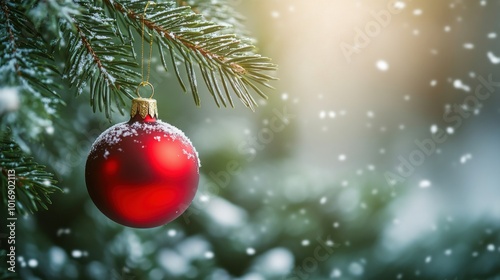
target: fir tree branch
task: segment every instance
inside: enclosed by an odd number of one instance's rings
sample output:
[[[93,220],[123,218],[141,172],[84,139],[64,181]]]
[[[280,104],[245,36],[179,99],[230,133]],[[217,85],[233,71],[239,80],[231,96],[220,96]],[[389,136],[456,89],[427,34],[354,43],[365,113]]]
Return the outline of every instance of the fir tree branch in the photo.
[[[10,10],[7,6],[7,5],[3,0],[1,3],[0,1],[1,9],[2,10],[5,20],[5,28],[7,32],[8,36],[8,40],[10,44],[10,51],[14,54],[16,53],[17,49],[15,38],[13,33],[13,29],[10,14]],[[15,73],[19,75],[19,65],[18,63],[15,59],[13,62],[15,70]]]
[[[131,99],[135,88],[138,83],[139,74],[135,71],[137,67],[131,39],[125,37],[116,26],[116,20],[107,16],[102,9],[87,2],[78,2],[87,12],[76,16],[71,20],[75,30],[71,29],[66,31],[69,42],[69,59],[65,72],[71,84],[76,86],[78,95],[82,93],[88,85],[90,89],[90,101],[94,111],[98,108],[105,113],[107,117],[111,118],[111,104],[113,99],[116,106],[122,113],[125,103],[122,94]]]
[[[51,49],[26,16],[24,7],[16,1],[9,2],[2,0],[0,4],[0,83],[1,87],[11,87],[21,101],[29,103],[31,106],[21,106],[9,112],[0,112],[0,129],[5,129],[13,125],[19,128],[14,131],[14,137],[21,143],[21,138],[29,138],[34,139],[38,138],[40,130],[33,128],[34,124],[42,123],[47,126],[51,125],[52,119],[56,114],[57,106],[64,103],[56,93],[58,72],[51,54]]]
[[[258,84],[271,88],[268,82],[276,78],[262,72],[267,71],[275,71],[276,65],[270,63],[270,59],[254,53],[255,47],[244,42],[234,35],[221,32],[225,27],[205,20],[201,16],[192,11],[191,7],[178,7],[172,2],[151,4],[144,19],[143,12],[146,1],[131,2],[103,0],[112,13],[123,17],[124,21],[132,25],[140,33],[143,24],[154,33],[155,39],[159,41],[159,49],[163,58],[163,48],[168,49],[175,73],[181,85],[185,89],[183,80],[177,67],[177,61],[184,65],[191,91],[196,105],[200,105],[196,76],[195,65],[199,68],[205,83],[217,105],[233,104],[229,94],[230,88],[246,106],[252,109],[257,104],[251,95],[248,87],[264,98],[268,97],[259,89]],[[225,97],[221,93],[222,88],[225,92]],[[163,63],[166,69],[167,64]]]
[[[23,3],[25,7],[30,7],[26,14],[29,16],[37,30],[44,30],[44,37],[49,38],[59,38],[62,36],[61,29],[61,24],[63,24],[67,27],[72,28],[71,22],[73,17],[84,12],[79,5],[78,5],[71,0],[45,1],[47,0],[24,0]]]
[[[0,72],[9,72],[18,77],[13,77],[13,75],[2,75],[9,83],[15,83],[18,78],[21,84],[32,93],[36,95],[42,94],[51,97],[58,97],[55,91],[50,87],[54,83],[45,77],[58,72],[53,65],[53,57],[45,50],[48,48],[43,39],[18,7],[13,4],[4,1],[0,1],[1,10],[3,19],[0,23],[1,31],[0,40],[4,43],[1,48],[4,54],[0,59],[1,63]]]
[[[250,34],[242,22],[246,19],[233,8],[230,2],[234,2],[235,1],[220,0],[216,1],[210,0],[176,0],[177,6],[189,6],[195,13],[203,15],[208,20],[226,27],[227,28],[223,31],[228,34],[233,33],[242,36],[242,38],[250,42],[254,41],[250,38],[244,38]]]
[[[32,157],[27,156],[15,142],[10,137],[5,131],[0,136],[0,191],[2,195],[3,210],[7,208],[8,197],[8,187],[14,183],[15,187],[15,194],[16,212],[22,214],[29,212],[32,213],[39,210],[39,206],[47,210],[47,204],[52,204],[49,195],[61,189],[55,186],[55,181],[52,174],[45,171],[45,167],[35,162]]]

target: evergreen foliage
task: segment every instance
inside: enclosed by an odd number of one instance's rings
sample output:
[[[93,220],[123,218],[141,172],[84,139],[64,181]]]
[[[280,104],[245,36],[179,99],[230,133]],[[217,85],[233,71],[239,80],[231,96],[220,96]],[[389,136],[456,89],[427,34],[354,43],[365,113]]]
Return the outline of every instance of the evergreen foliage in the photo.
[[[58,113],[65,104],[63,94],[69,92],[58,85],[70,85],[78,96],[89,94],[91,108],[104,112],[109,120],[116,109],[123,114],[128,99],[135,97],[142,78],[140,60],[134,49],[140,43],[141,35],[145,30],[145,45],[153,39],[165,70],[173,71],[182,89],[191,92],[196,105],[200,105],[198,82],[203,81],[217,106],[234,106],[232,93],[252,110],[257,104],[251,92],[266,97],[260,86],[272,88],[268,82],[274,79],[269,73],[277,69],[270,59],[258,54],[240,21],[241,17],[224,1],[193,0],[189,1],[95,1],[11,1],[1,0],[0,5],[0,74],[1,90],[8,90],[10,94],[5,94],[0,107],[0,127],[6,136],[8,130],[12,137],[2,136],[2,147],[20,146],[8,152],[10,156],[16,153],[19,159],[30,153],[30,144],[40,140],[41,132],[52,132],[57,124]],[[31,186],[22,190],[26,195],[26,199],[20,200],[20,208],[31,212],[38,209],[37,205],[45,207],[49,201],[47,196],[53,189],[52,180],[48,187],[43,187],[50,173],[43,176],[33,176],[27,184]],[[1,167],[6,168],[13,159],[6,156],[7,150],[2,150]],[[30,160],[27,172],[38,170],[40,166]],[[7,180],[2,172],[2,181]],[[60,64],[55,61],[65,61]]]
[[[26,145],[18,136],[23,135],[27,138],[36,139],[42,130],[33,128],[31,124],[36,123],[42,128],[50,125],[53,117],[57,115],[57,107],[64,103],[56,91],[56,78],[60,75],[55,64],[51,48],[47,42],[37,30],[26,15],[27,10],[17,2],[0,1],[0,82],[3,87],[11,87],[13,91],[18,92],[17,97],[24,106],[18,105],[9,112],[4,112],[4,109],[0,110],[0,120],[1,130],[5,131],[7,126],[11,128],[15,138],[26,150]],[[1,101],[8,104],[7,100]]]
[[[16,205],[15,209],[19,214],[32,213],[41,207],[47,210],[47,204],[52,203],[48,195],[61,189],[55,186],[56,182],[53,178],[53,175],[45,171],[45,167],[34,162],[33,158],[24,153],[18,145],[9,137],[8,133],[0,133],[0,171],[2,175],[0,183],[1,186],[0,191],[3,205],[7,205],[7,193],[9,176],[8,171],[15,171],[15,179],[16,193],[15,197]]]

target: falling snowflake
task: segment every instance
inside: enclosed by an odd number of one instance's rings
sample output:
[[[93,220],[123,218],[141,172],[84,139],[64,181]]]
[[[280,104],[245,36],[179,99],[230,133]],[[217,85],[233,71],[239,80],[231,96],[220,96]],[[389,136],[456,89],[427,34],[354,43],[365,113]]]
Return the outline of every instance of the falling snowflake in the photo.
[[[429,180],[421,180],[419,184],[419,187],[422,188],[427,188],[431,187],[432,184],[431,183]]]
[[[389,68],[389,64],[384,60],[378,60],[376,63],[376,65],[377,69],[383,72],[386,72]]]

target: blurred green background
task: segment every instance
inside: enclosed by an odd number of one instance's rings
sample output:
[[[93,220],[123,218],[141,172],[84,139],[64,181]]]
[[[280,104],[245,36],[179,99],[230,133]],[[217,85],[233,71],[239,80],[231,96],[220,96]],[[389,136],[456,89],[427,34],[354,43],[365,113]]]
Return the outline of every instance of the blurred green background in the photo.
[[[202,165],[198,194],[188,211],[174,222],[158,228],[142,230],[123,227],[109,220],[97,210],[87,194],[84,178],[84,165],[90,146],[99,134],[111,125],[102,114],[93,114],[85,95],[75,99],[68,89],[66,113],[59,121],[66,129],[56,132],[43,147],[31,147],[37,159],[53,169],[65,194],[56,194],[49,209],[23,218],[17,227],[18,249],[22,279],[231,279],[251,280],[272,279],[500,279],[500,97],[500,37],[500,1],[431,1],[241,0],[233,4],[245,17],[248,28],[257,39],[260,51],[279,65],[277,89],[254,113],[238,103],[235,109],[217,109],[207,93],[202,95],[202,108],[195,108],[190,95],[184,95],[172,73],[165,73],[156,57],[150,81],[155,85],[160,119],[182,129],[197,148]],[[228,163],[241,165],[237,172],[229,172]],[[446,139],[441,144],[433,140],[436,135]],[[128,120],[115,115],[114,122]]]

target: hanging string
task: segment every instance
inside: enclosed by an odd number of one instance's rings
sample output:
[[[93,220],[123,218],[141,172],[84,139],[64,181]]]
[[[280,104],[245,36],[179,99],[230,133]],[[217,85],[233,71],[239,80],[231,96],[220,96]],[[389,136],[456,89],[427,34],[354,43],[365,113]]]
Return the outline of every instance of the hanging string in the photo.
[[[147,68],[146,77],[145,79],[144,72],[144,46],[145,38],[144,40],[145,34],[145,21],[146,13],[147,9],[150,4],[155,4],[155,2],[149,1],[148,1],[145,6],[142,18],[142,23],[141,46],[141,81],[139,85],[136,90],[136,94],[140,97],[141,97],[139,90],[140,87],[148,86],[151,88],[152,92],[151,96],[149,98],[151,99],[154,95],[154,87],[149,81],[151,65],[152,56],[153,42],[153,35],[148,33],[149,37],[150,37],[149,44],[149,58],[147,64]]]

